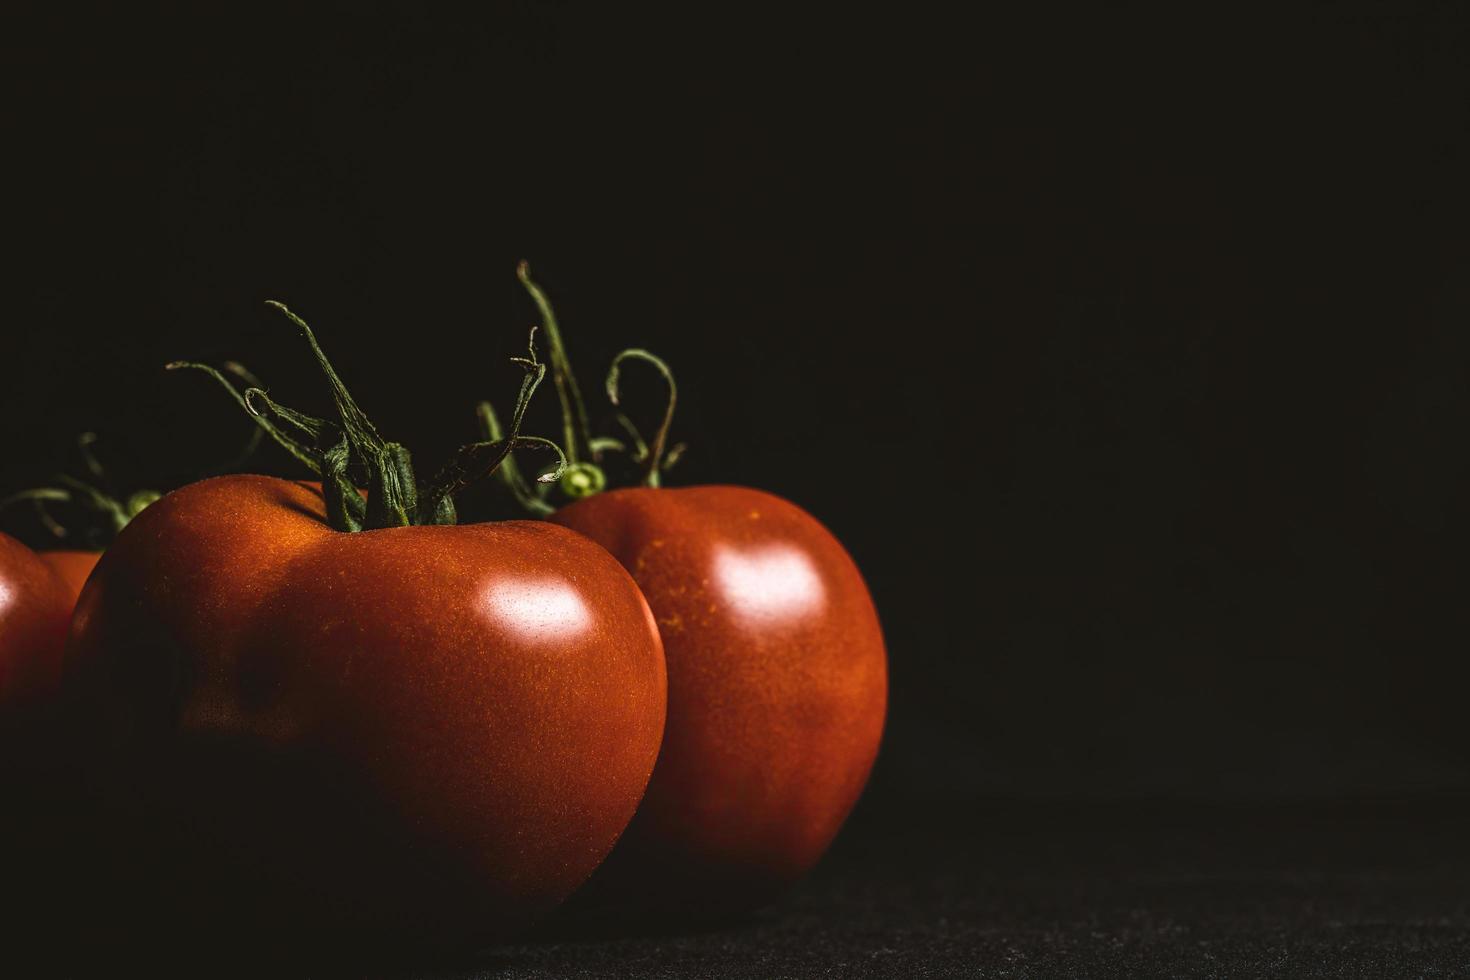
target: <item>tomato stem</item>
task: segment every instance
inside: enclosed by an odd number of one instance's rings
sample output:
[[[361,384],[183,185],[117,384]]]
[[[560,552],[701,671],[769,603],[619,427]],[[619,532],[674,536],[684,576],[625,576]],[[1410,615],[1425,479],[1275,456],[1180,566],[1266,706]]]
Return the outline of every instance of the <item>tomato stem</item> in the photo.
[[[245,443],[237,454],[214,468],[211,472],[218,473],[232,472],[242,467],[256,453],[267,431],[258,425],[252,426]],[[223,364],[223,370],[239,378],[249,387],[262,387],[263,383],[251,372],[238,362],[228,361]]]
[[[59,539],[69,536],[69,530],[54,518],[46,507],[46,503],[70,503],[73,498],[69,491],[53,487],[40,487],[17,492],[0,500],[0,511],[22,502],[29,501],[33,504],[38,518],[46,529],[55,537]]]
[[[668,393],[664,414],[651,444],[641,449],[644,472],[643,479],[645,485],[656,488],[660,486],[660,467],[664,460],[666,445],[677,402],[677,388],[672,371],[662,359],[644,349],[632,348],[621,352],[613,359],[606,380],[606,390],[610,401],[616,407],[620,406],[619,384],[621,363],[626,360],[641,360],[653,365],[666,382]],[[628,419],[625,426],[636,434],[636,429]],[[620,413],[620,420],[626,420],[625,416]],[[669,457],[677,459],[677,452]]]
[[[268,435],[288,453],[316,474],[320,474],[320,465],[313,450],[292,437],[264,415],[251,410],[243,393],[219,370],[208,364],[186,361],[173,361],[164,366],[166,370],[197,370],[216,381],[256,423],[248,447],[251,451],[259,442],[262,435]],[[226,362],[225,369],[241,377],[250,386],[247,390],[259,390],[261,382],[235,362]]]
[[[519,434],[528,404],[547,369],[536,357],[534,328],[528,343],[528,357],[511,359],[526,371],[513,415],[510,436],[462,446],[453,459],[427,483],[418,483],[408,448],[384,439],[352,397],[308,325],[281,302],[268,301],[300,329],[328,383],[336,410],[336,420],[318,418],[277,403],[258,385],[239,390],[215,368],[191,362],[175,362],[168,367],[199,369],[215,379],[277,443],[321,478],[329,525],[338,531],[349,532],[428,524],[455,524],[454,495],[472,483],[493,473],[516,447],[552,449],[561,461],[552,471],[537,478],[540,483],[558,480],[567,464],[560,448],[548,440]],[[367,486],[366,502],[357,487]]]
[[[529,263],[523,259],[517,266],[517,276],[539,310],[547,337],[553,380],[561,407],[563,422],[563,437],[568,463],[576,464],[592,457],[591,428],[584,402],[563,343],[555,314],[546,294],[530,277]]]
[[[368,499],[364,530],[408,526],[418,522],[417,488],[409,452],[402,444],[385,441],[367,416],[356,403],[332,366],[309,326],[281,302],[271,300],[266,303],[279,310],[300,329],[328,383],[337,411],[340,430],[348,445],[351,454],[367,471]]]
[[[528,343],[528,357],[511,359],[525,371],[511,420],[509,437],[502,436],[489,403],[483,403],[482,419],[488,418],[488,425],[492,431],[488,440],[461,447],[454,458],[431,481],[424,495],[429,506],[437,506],[437,501],[448,499],[469,485],[493,473],[502,472],[502,481],[521,480],[511,455],[513,449],[533,447],[554,450],[560,462],[552,472],[537,477],[538,484],[548,484],[561,478],[568,466],[567,457],[555,443],[538,437],[520,436],[520,430],[531,399],[546,373],[546,366],[538,360],[535,345],[536,328],[532,327]]]
[[[17,492],[0,500],[0,511],[22,501],[31,501],[44,527],[57,538],[73,537],[71,529],[56,519],[46,507],[48,503],[76,505],[93,518],[85,527],[85,537],[94,545],[110,542],[142,509],[162,497],[159,492],[148,490],[137,491],[124,498],[114,497],[97,485],[66,474],[58,474],[54,479],[60,486],[34,488]],[[88,475],[99,483],[106,480],[105,470],[90,447],[97,441],[96,433],[86,432],[78,436],[77,447]]]
[[[517,276],[539,310],[549,341],[551,372],[558,392],[568,462],[559,486],[562,496],[575,500],[603,491],[609,483],[603,463],[604,453],[623,453],[638,466],[638,481],[645,486],[659,487],[662,474],[675,464],[685,448],[683,444],[667,446],[677,399],[677,389],[672,371],[666,362],[645,349],[631,348],[620,352],[612,362],[605,383],[607,394],[615,409],[620,406],[620,371],[625,360],[640,360],[652,365],[664,379],[668,394],[662,419],[651,443],[646,441],[629,417],[620,411],[614,417],[631,442],[593,435],[584,402],[569,361],[553,308],[545,291],[531,279],[528,262],[522,261],[517,265]],[[524,509],[542,517],[554,511],[545,492],[533,492],[514,468],[502,470],[500,478]],[[483,402],[477,409],[483,431],[492,437],[499,431],[493,408]]]

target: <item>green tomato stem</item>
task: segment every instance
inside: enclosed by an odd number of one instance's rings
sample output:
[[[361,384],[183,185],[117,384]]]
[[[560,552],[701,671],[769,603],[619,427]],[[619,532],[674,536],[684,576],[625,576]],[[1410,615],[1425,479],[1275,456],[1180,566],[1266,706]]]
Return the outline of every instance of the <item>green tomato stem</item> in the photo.
[[[614,406],[620,406],[620,367],[625,360],[641,360],[654,366],[666,383],[668,395],[663,416],[652,443],[643,450],[643,481],[646,486],[656,488],[660,486],[660,475],[669,433],[677,403],[677,388],[672,371],[661,358],[643,349],[631,348],[621,352],[613,359],[606,380],[606,389],[609,399]]]
[[[537,307],[542,319],[542,326],[547,335],[551,370],[562,412],[563,424],[563,440],[569,465],[593,458],[591,446],[591,427],[583,399],[562,340],[557,319],[546,293],[531,279],[529,264],[523,260],[517,265],[517,276]]]
[[[455,524],[457,519],[452,495],[496,471],[515,447],[551,448],[563,462],[552,472],[537,479],[547,482],[559,478],[566,464],[560,448],[547,440],[519,435],[527,405],[547,370],[536,358],[533,329],[526,357],[512,359],[526,370],[508,437],[461,447],[453,459],[427,483],[418,483],[409,450],[402,444],[385,440],[351,395],[306,322],[278,301],[269,301],[300,330],[328,384],[336,410],[335,420],[320,419],[280,404],[259,387],[247,387],[242,393],[213,367],[191,362],[175,362],[169,367],[200,369],[216,380],[253,417],[260,428],[321,479],[329,524],[338,531],[351,532],[428,524]],[[366,502],[357,489],[367,486]]]

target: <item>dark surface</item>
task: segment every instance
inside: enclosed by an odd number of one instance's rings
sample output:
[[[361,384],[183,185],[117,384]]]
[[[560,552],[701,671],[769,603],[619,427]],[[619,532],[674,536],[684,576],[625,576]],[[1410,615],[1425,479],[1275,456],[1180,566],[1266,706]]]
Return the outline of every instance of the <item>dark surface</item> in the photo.
[[[1381,801],[1285,806],[1227,806],[1196,804],[1034,805],[994,804],[967,811],[938,806],[899,823],[860,816],[819,870],[786,900],[743,925],[701,933],[595,942],[519,945],[503,949],[463,968],[411,975],[441,979],[611,977],[696,978],[1185,976],[1190,977],[1456,977],[1470,970],[1470,800]]]

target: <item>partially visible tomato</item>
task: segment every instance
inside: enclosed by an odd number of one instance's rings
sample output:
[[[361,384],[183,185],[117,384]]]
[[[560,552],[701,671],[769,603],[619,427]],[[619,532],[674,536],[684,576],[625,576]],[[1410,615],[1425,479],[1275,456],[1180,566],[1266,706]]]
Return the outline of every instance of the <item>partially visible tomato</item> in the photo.
[[[37,554],[15,539],[0,533],[0,802],[0,867],[4,867],[5,887],[12,900],[6,914],[6,945],[12,958],[20,945],[38,935],[62,906],[56,899],[58,842],[67,836],[65,825],[76,809],[64,790],[66,775],[57,761],[64,728],[55,726],[55,713],[62,686],[64,645],[77,593]]]
[[[650,604],[663,640],[669,682],[668,715],[661,755],[637,815],[605,866],[594,876],[589,897],[609,906],[647,905],[699,917],[763,902],[810,869],[830,844],[865,785],[881,738],[886,702],[886,657],[877,615],[859,571],[837,540],[803,509],[768,493],[727,485],[676,489],[624,489],[605,492],[562,508],[548,518],[605,546],[630,571]]]
[[[98,435],[85,431],[77,438],[76,449],[85,466],[86,480],[67,474],[57,475],[54,486],[38,487],[12,494],[0,501],[0,508],[24,502],[34,503],[46,525],[54,534],[89,547],[47,550],[38,553],[42,560],[59,574],[71,590],[73,599],[78,596],[106,546],[136,515],[161,496],[154,490],[138,490],[127,495],[113,495],[107,488],[106,471],[93,450]],[[255,424],[245,445],[226,466],[231,469],[251,456],[269,430]],[[183,363],[168,366],[196,368],[206,371],[238,400],[243,399],[234,384],[221,372],[206,365]],[[251,385],[261,383],[246,368],[232,361],[225,369],[237,379]],[[62,522],[47,507],[64,507],[68,509],[67,521]]]
[[[97,438],[94,433],[86,432],[78,437],[77,448],[92,483],[67,474],[57,475],[55,486],[37,487],[11,494],[0,501],[0,509],[28,501],[35,506],[44,524],[56,535],[86,546],[40,551],[39,557],[63,579],[75,600],[101,555],[103,547],[135,516],[160,496],[156,491],[141,490],[124,497],[115,497],[103,488],[104,469],[91,449]],[[65,523],[57,519],[47,508],[66,507],[68,514]],[[247,447],[251,451],[263,435],[257,426]]]
[[[729,485],[660,490],[662,475],[682,450],[667,443],[678,396],[672,371],[659,357],[637,347],[617,354],[607,375],[606,392],[617,407],[622,365],[635,360],[657,369],[667,388],[667,401],[659,427],[648,441],[625,415],[619,439],[595,438],[549,302],[522,262],[517,273],[541,313],[562,410],[569,476],[555,487],[530,486],[513,467],[501,470],[501,478],[526,508],[604,545],[630,572],[651,605],[663,640],[669,684],[667,725],[659,761],[638,814],[608,861],[593,878],[578,903],[583,917],[644,918],[646,925],[743,911],[767,901],[813,866],[833,840],[866,783],[878,749],[886,707],[886,654],[875,607],[857,567],[842,545],[804,509],[769,493]],[[637,468],[642,487],[604,491],[617,452]],[[493,410],[482,404],[479,413],[489,435],[498,431]]]
[[[62,654],[76,594],[57,572],[32,550],[8,535],[0,534],[0,707],[33,700],[54,691],[61,675]]]

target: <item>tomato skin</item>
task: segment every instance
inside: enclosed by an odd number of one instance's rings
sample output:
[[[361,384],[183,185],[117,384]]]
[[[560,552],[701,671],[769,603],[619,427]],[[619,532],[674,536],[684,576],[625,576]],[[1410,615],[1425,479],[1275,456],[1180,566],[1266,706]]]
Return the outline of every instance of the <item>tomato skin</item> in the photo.
[[[75,595],[61,577],[29,547],[0,533],[0,860],[7,894],[13,897],[6,910],[4,932],[8,963],[26,961],[20,952],[27,944],[48,933],[53,922],[73,921],[74,903],[65,903],[54,886],[69,817],[76,811],[63,788],[70,776],[58,762],[65,727],[56,726],[57,707],[62,695],[63,653]]]
[[[696,917],[757,905],[809,870],[829,846],[866,783],[880,741],[886,703],[886,654],[874,605],[853,561],[835,538],[803,509],[767,493],[733,486],[697,486],[688,489],[615,489],[565,507],[549,518],[604,545],[630,570],[652,608],[664,641],[669,685],[668,718],[661,755],[643,803],[622,841],[589,886],[588,904],[626,906],[644,901]]]
[[[192,484],[151,505],[126,528],[99,563],[78,604],[68,655],[69,676],[95,725],[86,743],[100,794],[125,846],[116,874],[125,895],[138,880],[160,882],[145,914],[157,924],[155,904],[193,929],[290,944],[466,943],[508,936],[559,904],[598,865],[632,816],[657,757],[664,719],[666,683],[657,629],[631,578],[602,550],[576,534],[535,521],[338,533],[326,526],[321,497],[299,483],[238,475]]]
[[[57,573],[32,550],[8,535],[0,534],[0,706],[11,707],[23,702],[33,702],[54,693],[61,676],[63,651],[75,595]]]
[[[69,809],[57,791],[58,732],[65,730],[53,727],[63,688],[64,648],[76,593],[39,555],[15,539],[0,533],[0,800],[0,863],[12,894],[25,895],[30,906],[39,905],[51,849],[50,836]],[[16,916],[10,915],[8,925],[19,926]],[[24,925],[14,931],[19,934],[27,931]]]
[[[40,559],[54,570],[63,580],[71,591],[74,600],[78,597],[91,573],[101,556],[101,551],[57,550],[49,550],[37,553]]]

